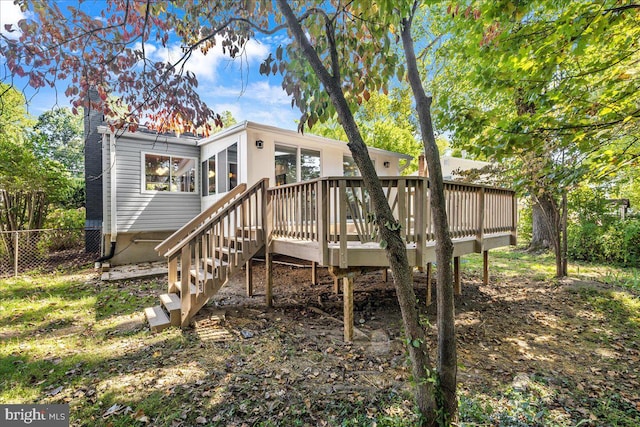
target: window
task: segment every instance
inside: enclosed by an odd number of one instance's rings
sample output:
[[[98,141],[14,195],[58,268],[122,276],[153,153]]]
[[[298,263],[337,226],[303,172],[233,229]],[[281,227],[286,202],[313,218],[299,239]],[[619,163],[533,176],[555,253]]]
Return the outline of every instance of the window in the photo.
[[[196,160],[192,158],[187,158],[167,155],[145,154],[144,159],[145,180],[144,185],[144,190],[149,191],[161,191],[191,193],[196,192]]]
[[[297,148],[277,145],[275,147],[275,169],[276,185],[282,185],[297,182]]]
[[[360,176],[360,172],[353,158],[349,156],[343,156],[343,175],[348,177],[351,176]]]
[[[233,144],[227,148],[227,162],[228,180],[228,184],[227,191],[230,191],[238,185],[238,167],[237,163],[238,159],[237,152],[237,144]]]
[[[216,194],[216,160],[215,155],[206,160],[202,164],[202,196],[212,195]]]
[[[202,163],[203,172],[202,173],[202,195],[205,196],[228,192],[238,185],[238,164],[237,143],[230,146],[224,150],[213,155]]]
[[[312,150],[305,149],[301,149],[300,163],[301,165],[301,181],[311,180],[320,177],[321,170],[320,167],[320,152]]]
[[[275,145],[275,169],[276,185],[281,185],[314,179],[320,177],[321,171],[321,156],[319,151],[289,146]]]

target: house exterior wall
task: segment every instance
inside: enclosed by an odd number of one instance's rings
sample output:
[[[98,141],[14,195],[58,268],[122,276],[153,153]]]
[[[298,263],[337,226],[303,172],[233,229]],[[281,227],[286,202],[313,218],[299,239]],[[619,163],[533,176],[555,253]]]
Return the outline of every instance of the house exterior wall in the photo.
[[[321,171],[320,176],[343,176],[343,156],[352,156],[346,143],[312,135],[304,135],[297,132],[249,122],[245,122],[225,132],[220,136],[213,136],[201,141],[201,153],[202,161],[223,150],[234,143],[238,143],[239,182],[245,182],[249,187],[265,177],[269,178],[271,187],[276,184],[275,159],[275,144],[291,147],[297,147],[319,151],[321,156]],[[400,157],[396,154],[370,148],[370,155],[374,162],[377,174],[381,176],[400,176]],[[206,209],[214,203],[222,194],[202,197],[202,210]],[[257,139],[263,141],[262,149],[256,146]],[[388,161],[388,167],[384,166]]]
[[[199,149],[194,141],[177,143],[177,138],[167,139],[159,141],[154,138],[143,138],[138,135],[126,134],[116,139],[117,233],[145,231],[161,231],[176,230],[200,212],[199,179],[196,180],[196,191],[192,193],[184,193],[164,191],[143,191],[143,159],[144,153],[195,158],[199,164]],[[104,218],[105,232],[111,232],[111,213],[109,208],[112,202],[110,185],[112,165],[112,158],[109,151],[109,137],[106,133],[103,145],[103,174],[104,204]],[[196,174],[200,167],[198,163]]]
[[[491,163],[486,162],[460,158],[449,156],[442,156],[441,161],[443,178],[446,180],[451,180],[458,176],[454,171],[459,170],[463,170],[480,169],[490,164]]]
[[[237,144],[237,182],[250,186],[267,176],[271,185],[275,185],[275,144],[315,150],[321,153],[321,176],[343,176],[343,157],[351,155],[345,143],[319,137],[252,123],[245,122],[204,140],[186,137],[167,137],[141,132],[120,134],[113,145],[113,137],[105,126],[100,129],[102,152],[101,176],[102,182],[102,205],[104,249],[106,253],[114,231],[112,227],[112,214],[117,217],[115,235],[116,246],[115,255],[110,261],[112,265],[144,262],[161,259],[153,249],[161,241],[212,204],[225,193],[217,191],[218,179],[227,179],[228,172],[216,162],[216,195],[202,195],[205,176],[203,162]],[[185,193],[165,191],[148,191],[142,187],[145,179],[144,162],[144,153],[194,158],[196,162],[196,190],[192,193]],[[378,174],[395,176],[400,174],[399,161],[402,156],[381,150],[370,149]],[[116,205],[114,210],[112,204],[112,170],[115,170]],[[263,149],[256,147],[256,140],[263,140]],[[115,169],[111,153],[112,148],[116,154]],[[385,162],[389,162],[388,167],[383,166]]]

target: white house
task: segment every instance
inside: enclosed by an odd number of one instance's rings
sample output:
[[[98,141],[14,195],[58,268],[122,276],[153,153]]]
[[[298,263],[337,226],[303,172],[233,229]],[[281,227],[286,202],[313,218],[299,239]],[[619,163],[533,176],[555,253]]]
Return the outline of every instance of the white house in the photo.
[[[87,137],[87,225],[96,225],[99,221],[102,226],[101,246],[104,260],[108,259],[112,265],[135,263],[160,259],[153,247],[240,183],[250,186],[264,178],[269,178],[270,187],[329,176],[357,175],[358,171],[345,142],[245,121],[207,138],[165,136],[145,131],[113,133],[107,127],[98,126],[93,139]],[[369,147],[369,152],[379,176],[398,176],[410,156]]]

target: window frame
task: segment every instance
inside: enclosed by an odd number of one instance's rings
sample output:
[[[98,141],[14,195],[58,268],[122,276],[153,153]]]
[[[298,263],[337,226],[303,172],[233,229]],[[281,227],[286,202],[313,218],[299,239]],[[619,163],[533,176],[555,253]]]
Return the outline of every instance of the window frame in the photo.
[[[200,176],[199,166],[199,158],[195,157],[161,152],[141,151],[141,181],[140,185],[142,194],[160,194],[183,195],[199,195],[200,187],[198,176]],[[194,163],[194,187],[193,191],[171,191],[172,171],[169,167],[169,190],[166,191],[162,190],[151,190],[147,189],[146,166],[146,155],[164,157],[168,157],[170,164],[173,164],[173,159],[176,158],[192,160]]]
[[[276,152],[278,151],[278,147],[285,149],[295,149],[296,163],[296,181],[293,183],[298,183],[303,182],[302,177],[302,150],[317,152],[319,161],[319,168],[318,177],[322,177],[323,154],[323,150],[319,148],[312,148],[302,145],[298,145],[284,142],[274,141],[273,166],[274,182],[276,186],[284,184],[277,184],[277,176],[275,172],[276,160]],[[292,183],[286,182],[287,185]]]

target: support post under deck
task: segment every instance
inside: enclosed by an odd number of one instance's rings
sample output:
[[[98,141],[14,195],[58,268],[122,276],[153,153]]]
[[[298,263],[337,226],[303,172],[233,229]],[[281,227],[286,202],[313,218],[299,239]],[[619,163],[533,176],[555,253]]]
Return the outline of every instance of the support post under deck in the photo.
[[[454,257],[454,294],[458,296],[461,295],[461,287],[460,266],[460,257]]]
[[[490,251],[487,250],[483,251],[483,285],[488,285],[489,283],[489,252]]]
[[[344,338],[345,342],[353,342],[354,326],[354,303],[353,296],[354,278],[348,276],[343,278],[343,284],[344,322]]]
[[[266,274],[265,281],[265,294],[266,304],[268,307],[272,307],[272,300],[273,272],[273,263],[272,254],[268,245],[265,251],[265,270]]]
[[[314,261],[312,261],[311,264],[311,272],[312,278],[311,276],[311,281],[313,285],[317,285],[318,281],[317,280],[317,263]]]
[[[253,295],[253,280],[252,267],[253,263],[252,262],[252,258],[249,258],[246,263],[246,291],[247,297],[252,297]]]

